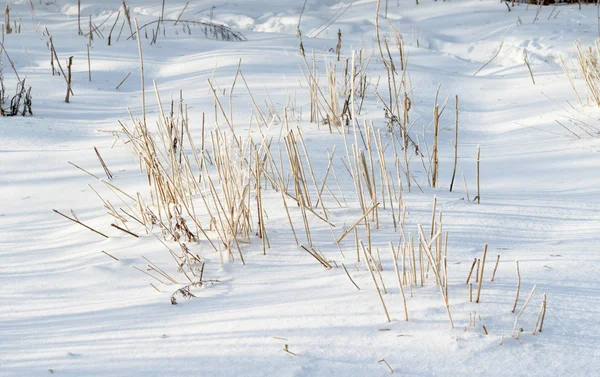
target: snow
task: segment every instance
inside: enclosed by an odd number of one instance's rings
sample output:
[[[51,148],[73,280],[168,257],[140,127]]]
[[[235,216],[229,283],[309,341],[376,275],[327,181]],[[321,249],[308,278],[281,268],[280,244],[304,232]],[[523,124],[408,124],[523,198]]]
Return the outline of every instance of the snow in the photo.
[[[187,245],[206,262],[205,278],[219,281],[191,290],[198,298],[169,300],[181,284],[161,283],[133,268],[147,269],[146,257],[182,284],[186,280],[163,245],[140,226],[132,226],[139,239],[117,230],[90,185],[117,208],[129,206],[100,182],[72,166],[69,161],[102,178],[104,174],[92,147],[97,147],[116,178],[110,182],[126,193],[149,196],[147,180],[129,146],[113,136],[122,122],[132,127],[128,108],[136,119],[142,115],[138,46],[126,24],[119,42],[95,37],[91,51],[92,81],[88,81],[86,37],[77,35],[77,9],[72,0],[36,3],[33,21],[28,1],[9,1],[12,20],[22,20],[22,33],[6,35],[4,44],[20,75],[32,86],[34,117],[0,118],[0,376],[191,376],[375,376],[391,374],[382,357],[398,375],[573,376],[595,375],[600,368],[599,334],[600,284],[598,248],[600,220],[600,138],[582,133],[577,140],[556,122],[574,118],[599,126],[600,109],[579,103],[560,65],[560,55],[569,67],[575,67],[573,41],[590,46],[598,35],[597,10],[593,5],[563,5],[544,7],[534,24],[535,6],[517,5],[510,11],[498,1],[389,1],[387,21],[380,10],[381,33],[393,41],[390,24],[402,33],[406,44],[413,102],[411,135],[432,145],[432,110],[439,84],[438,104],[450,99],[440,121],[440,188],[430,188],[420,159],[414,157],[410,168],[424,192],[415,187],[402,195],[407,207],[406,232],[418,240],[417,223],[429,233],[434,195],[448,235],[449,302],[455,326],[452,330],[432,272],[423,286],[404,287],[410,319],[406,321],[388,242],[398,245],[400,232],[394,232],[389,209],[381,210],[381,228],[373,229],[372,248],[380,250],[387,293],[383,295],[393,322],[388,323],[364,260],[357,262],[353,233],[341,242],[342,256],[327,224],[309,215],[313,244],[338,266],[328,271],[294,242],[279,193],[265,187],[266,228],[272,245],[265,256],[258,236],[242,247],[246,266],[237,259],[223,264],[205,239]],[[247,42],[225,42],[205,38],[200,29],[169,26],[154,44],[142,37],[148,122],[153,125],[160,115],[152,80],[156,81],[164,107],[182,91],[196,145],[200,141],[202,113],[206,113],[206,130],[215,129],[215,104],[207,80],[212,82],[229,117],[231,87],[239,65],[261,111],[302,108],[302,119],[290,121],[290,128],[301,127],[318,183],[326,175],[328,155],[336,145],[335,169],[349,208],[339,207],[329,193],[324,196],[336,239],[362,215],[353,183],[339,157],[346,158],[343,134],[309,122],[309,93],[298,48],[297,21],[304,2],[241,0],[223,2],[191,1],[181,19],[215,21],[242,32]],[[387,139],[383,107],[372,91],[380,76],[379,93],[387,100],[387,77],[380,61],[375,34],[375,1],[344,2],[309,0],[301,23],[307,58],[314,49],[322,84],[327,62],[334,62],[338,28],[342,30],[342,59],[363,47],[370,56],[370,89],[358,121],[372,121]],[[251,97],[238,76],[233,94],[233,122],[239,138],[249,134],[260,141]],[[65,80],[51,73],[44,26],[48,28],[64,68],[65,59],[74,55],[72,102],[65,104]],[[485,243],[488,251],[480,303],[469,302],[466,280],[473,258],[480,258]],[[82,28],[88,28],[89,16],[98,25],[120,8],[122,1],[82,1]],[[515,259],[519,261],[521,284],[518,312],[535,284],[537,289],[518,323],[524,330],[517,339],[511,337],[516,313],[511,313],[516,289]],[[126,1],[141,25],[159,19],[162,1]],[[460,136],[457,178],[453,192],[448,191],[453,164],[454,96],[459,95]],[[476,196],[476,148],[481,147],[481,204],[467,201],[461,175],[465,175],[471,200]],[[167,0],[164,18],[176,19],[188,1]],[[52,212],[54,208],[71,217],[71,208],[81,222],[110,236],[106,239]],[[544,292],[548,298],[543,332],[532,334]],[[286,148],[278,138],[284,123],[275,121],[268,132],[274,138],[272,152]],[[300,243],[306,243],[300,211],[290,208]],[[3,55],[5,84],[11,94],[17,80]],[[536,82],[535,86],[522,60],[525,46]],[[313,39],[312,33],[347,9],[330,27]],[[575,85],[584,99],[585,88],[582,78],[575,74]],[[197,204],[199,221],[207,224],[209,215]],[[497,254],[501,256],[494,282],[490,280]],[[344,263],[360,290],[352,285],[340,263]],[[476,75],[472,75],[494,56],[503,41],[499,55]],[[100,28],[106,38],[114,16]],[[328,184],[339,199],[339,192],[331,176]],[[469,326],[469,316],[476,312],[476,326]],[[217,117],[222,131],[227,129],[220,112]],[[114,89],[130,71],[131,75],[118,90]],[[362,225],[359,237],[367,242]]]

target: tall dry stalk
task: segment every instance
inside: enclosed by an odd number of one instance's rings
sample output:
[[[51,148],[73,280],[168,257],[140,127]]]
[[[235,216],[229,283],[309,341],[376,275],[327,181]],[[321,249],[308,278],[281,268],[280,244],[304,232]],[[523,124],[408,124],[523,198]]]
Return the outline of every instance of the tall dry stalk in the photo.
[[[458,159],[458,153],[459,121],[459,98],[457,94],[455,97],[456,104],[455,109],[456,114],[455,115],[456,122],[455,129],[454,152],[454,160],[453,171],[450,186],[450,190],[448,191],[452,192],[453,187],[455,179]]]
[[[65,98],[65,102],[68,103],[70,102],[71,86],[72,74],[71,70],[72,66],[73,56],[72,56],[68,58],[67,63],[67,69],[68,73],[67,80],[67,93]]]
[[[488,245],[486,244],[485,243],[481,261],[481,269],[478,281],[478,285],[476,299],[476,303],[479,303],[482,285],[483,285],[483,278],[485,263],[487,252]]]
[[[434,132],[433,155],[433,169],[431,175],[432,188],[437,188],[438,184],[438,175],[439,159],[438,155],[439,141],[439,107],[436,105],[434,109]]]

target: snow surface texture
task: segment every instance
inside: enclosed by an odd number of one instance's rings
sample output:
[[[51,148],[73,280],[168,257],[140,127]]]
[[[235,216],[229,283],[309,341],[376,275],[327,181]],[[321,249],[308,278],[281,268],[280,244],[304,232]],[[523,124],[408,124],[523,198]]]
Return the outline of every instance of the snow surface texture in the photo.
[[[5,35],[5,46],[19,73],[32,87],[34,117],[0,118],[0,376],[246,376],[375,376],[391,374],[382,357],[398,375],[591,376],[600,370],[599,348],[600,284],[598,249],[600,242],[600,140],[586,135],[577,140],[554,121],[578,117],[596,125],[600,114],[593,106],[581,106],[559,64],[559,55],[573,67],[573,41],[588,45],[598,36],[596,7],[561,6],[543,8],[535,24],[536,6],[516,5],[511,12],[499,1],[389,1],[386,21],[383,6],[380,12],[381,32],[393,41],[390,25],[402,33],[406,46],[411,84],[413,136],[432,144],[432,109],[439,83],[439,104],[450,99],[440,121],[440,188],[430,189],[421,160],[414,157],[411,169],[423,190],[402,193],[407,209],[406,232],[415,235],[418,222],[429,232],[434,194],[448,233],[448,291],[455,328],[451,329],[443,302],[431,272],[424,286],[405,287],[410,320],[406,322],[388,243],[400,241],[387,216],[372,236],[373,249],[380,248],[386,292],[383,296],[393,321],[387,322],[366,264],[356,261],[353,233],[342,242],[343,258],[326,223],[311,217],[314,245],[340,267],[327,270],[294,243],[279,195],[270,190],[265,222],[272,246],[265,257],[258,237],[243,247],[246,265],[237,260],[223,264],[204,239],[188,246],[206,261],[205,278],[220,282],[192,290],[197,297],[171,305],[170,296],[180,285],[162,284],[131,267],[147,268],[143,255],[179,281],[186,281],[162,244],[149,234],[136,239],[109,226],[112,220],[89,185],[118,207],[124,204],[96,180],[67,163],[72,162],[100,177],[104,174],[92,147],[97,146],[116,178],[111,182],[127,193],[148,193],[147,181],[130,149],[108,131],[120,131],[118,120],[132,125],[127,108],[137,118],[142,117],[138,43],[128,38],[128,26],[111,46],[96,35],[91,51],[92,81],[88,81],[86,37],[78,36],[76,1],[34,1],[35,15],[25,0],[9,2],[12,20],[22,21],[21,33]],[[199,140],[203,111],[209,131],[214,125],[214,100],[206,79],[213,81],[228,112],[229,94],[240,58],[242,71],[261,109],[303,108],[302,118],[291,122],[302,129],[318,181],[325,176],[329,152],[337,145],[335,167],[349,208],[339,208],[330,194],[324,194],[336,238],[361,216],[353,184],[339,157],[346,158],[343,135],[308,121],[309,97],[295,31],[303,1],[201,1],[190,1],[181,19],[210,19],[243,33],[246,42],[223,42],[205,38],[199,30],[169,25],[154,45],[142,37],[149,125],[155,123],[159,112],[151,80],[160,88],[164,106],[182,90],[195,140]],[[358,121],[369,120],[387,136],[382,104],[372,92],[381,75],[379,93],[386,99],[386,77],[375,42],[375,0],[348,2],[309,0],[302,19],[303,44],[309,56],[314,51],[323,83],[326,62],[333,62],[338,29],[342,30],[342,60],[363,47],[372,58],[369,66],[371,86]],[[255,123],[249,129],[252,101],[239,79],[233,97],[233,122],[238,135],[260,135]],[[72,103],[65,104],[65,79],[51,74],[45,27],[49,30],[61,62],[74,55]],[[479,258],[484,244],[489,244],[480,304],[469,303],[466,281],[473,258]],[[84,30],[91,16],[97,26],[119,8],[122,1],[81,1]],[[517,313],[535,284],[537,288],[519,323],[524,329],[518,340],[511,336],[516,313],[511,313],[516,289],[515,259],[520,263],[521,291]],[[162,12],[162,1],[128,0],[132,15],[142,24],[156,20]],[[453,193],[448,192],[453,162],[454,95],[460,96],[459,170]],[[461,174],[465,175],[471,199],[475,196],[476,145],[481,146],[481,204],[467,201]],[[544,292],[548,298],[543,333],[532,334]],[[165,19],[176,19],[188,1],[166,0]],[[55,208],[106,234],[107,240],[51,212]],[[13,89],[16,78],[3,56],[6,86]],[[274,151],[285,146],[277,139],[283,122],[273,122]],[[535,86],[523,61],[523,48],[527,51],[536,82]],[[291,214],[300,238],[304,237],[298,210]],[[503,47],[493,62],[473,76],[495,53],[503,40]],[[497,255],[501,256],[494,282],[489,281]],[[100,28],[106,38],[116,15]],[[360,291],[349,280],[340,263],[345,263]],[[583,79],[575,77],[575,86],[584,94]],[[118,90],[114,89],[130,71],[132,75]],[[470,326],[470,316],[476,313],[476,326]],[[334,181],[327,181],[339,198]]]

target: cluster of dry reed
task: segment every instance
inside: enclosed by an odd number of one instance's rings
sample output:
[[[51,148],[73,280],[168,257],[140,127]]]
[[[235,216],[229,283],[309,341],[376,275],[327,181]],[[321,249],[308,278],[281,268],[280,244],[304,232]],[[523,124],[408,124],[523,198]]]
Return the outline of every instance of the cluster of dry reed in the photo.
[[[579,41],[576,41],[574,45],[577,53],[577,67],[580,75],[584,80],[586,88],[586,101],[588,105],[592,103],[597,106],[600,106],[600,63],[599,59],[600,55],[600,47],[597,40],[593,46],[582,47]],[[581,104],[584,104],[575,87],[569,70],[563,62],[563,68]]]
[[[245,265],[247,245],[255,244],[265,255],[271,248],[271,223],[268,211],[284,213],[290,233],[283,232],[278,224],[278,240],[285,247],[293,243],[315,260],[315,264],[329,270],[339,266],[330,251],[320,249],[333,243],[344,261],[368,273],[388,322],[392,319],[385,297],[388,292],[383,273],[386,259],[392,263],[395,283],[402,298],[404,320],[409,320],[409,298],[431,278],[438,290],[451,326],[455,327],[450,305],[451,285],[448,268],[448,232],[444,230],[442,214],[434,197],[430,225],[426,228],[419,224],[412,235],[406,224],[407,208],[403,193],[414,185],[423,191],[410,168],[412,155],[420,156],[431,188],[439,188],[440,117],[446,107],[435,101],[433,115],[433,151],[409,135],[412,88],[407,70],[408,58],[400,33],[394,32],[399,62],[395,61],[387,39],[381,37],[377,20],[379,57],[387,74],[387,86],[375,86],[374,95],[384,107],[387,126],[377,128],[374,122],[357,120],[368,92],[370,58],[361,51],[342,61],[343,67],[339,72],[335,62],[326,63],[326,86],[321,86],[314,51],[311,67],[305,57],[303,74],[307,81],[311,121],[341,135],[345,156],[336,158],[336,144],[317,168],[300,124],[293,125],[295,109],[284,108],[283,117],[271,100],[264,108],[258,105],[239,64],[229,94],[229,110],[224,105],[227,93],[215,90],[213,80],[207,83],[214,100],[214,126],[206,127],[204,113],[199,127],[191,125],[182,93],[167,106],[163,103],[158,86],[154,83],[157,108],[156,121],[151,124],[147,116],[142,41],[138,38],[142,84],[142,113],[121,124],[119,135],[134,152],[148,187],[148,193],[128,194],[111,183],[75,166],[96,178],[121,200],[126,208],[117,208],[97,193],[111,217],[111,228],[136,238],[141,231],[156,238],[168,251],[187,282],[181,283],[149,260],[145,273],[161,283],[168,282],[181,285],[170,298],[174,305],[177,297],[196,297],[190,288],[219,281],[204,279],[205,260],[194,250],[200,245],[208,245],[223,263],[237,260]],[[238,78],[242,80],[252,105],[247,136],[237,135],[232,100]],[[474,260],[467,281],[470,301],[478,304],[482,298],[487,249],[485,244],[481,259]],[[390,254],[382,254],[375,241],[392,229],[398,237],[398,243],[389,242]],[[341,209],[355,216],[350,226],[339,227],[340,219],[334,209]],[[542,330],[546,304],[545,295],[534,332]],[[96,154],[109,181],[114,177],[97,149]],[[62,216],[104,237],[108,236],[71,217],[56,211]],[[515,320],[513,335],[518,338],[517,326],[519,318],[533,295],[533,290]],[[454,145],[454,169],[450,186],[451,191],[456,173],[458,141]],[[346,275],[355,288],[362,289],[342,262]],[[344,191],[340,180],[350,183],[355,192]],[[200,140],[193,140],[192,130],[200,128]],[[474,270],[477,287],[474,301],[472,279]],[[456,96],[456,135],[458,139],[458,101]],[[490,279],[494,281],[499,262],[499,255]],[[331,233],[330,240],[323,237],[322,229]],[[139,34],[140,27],[135,19],[135,34]],[[479,178],[479,148],[477,154],[477,174]],[[520,288],[519,273],[515,309]],[[480,201],[479,180],[476,201]],[[316,228],[320,236],[314,237]]]
[[[2,40],[0,44],[0,116],[20,116],[32,115],[32,102],[31,87],[26,85],[26,79],[20,77],[13,61],[6,50],[4,37],[5,35],[3,27],[2,29]],[[11,67],[17,81],[14,95],[9,97],[5,84],[4,69],[3,60],[5,55]],[[9,24],[7,24],[7,34],[11,34],[9,32]],[[8,18],[8,6],[6,14]]]
[[[192,27],[197,28],[207,38],[225,41],[241,41],[245,40],[244,36],[240,33],[235,31],[224,25],[216,23],[211,20],[193,20],[181,19],[190,2],[186,3],[176,18],[172,19],[165,18],[165,0],[162,1],[162,8],[160,16],[155,20],[142,25],[136,30],[133,26],[133,22],[131,14],[131,9],[127,4],[126,0],[122,0],[122,6],[117,10],[108,15],[100,24],[93,23],[91,15],[87,26],[82,29],[81,12],[81,0],[78,0],[78,34],[88,37],[91,41],[95,38],[102,39],[106,39],[109,46],[114,42],[113,33],[118,28],[116,39],[118,43],[127,24],[129,31],[128,40],[131,39],[135,40],[141,31],[143,31],[145,39],[149,39],[151,44],[155,44],[160,36],[166,37],[167,33],[167,26],[173,26],[175,34],[192,35]],[[103,27],[105,24],[110,25],[109,20],[114,19],[110,28],[107,36],[103,35],[105,31]],[[176,27],[181,25],[181,31]]]
[[[565,63],[561,56],[560,60],[563,70],[581,106],[588,105],[600,106],[600,45],[597,39],[593,46],[583,47],[578,40],[574,43],[577,59],[576,69],[580,77],[584,81],[586,89],[585,102],[576,87],[574,76],[571,70]],[[584,114],[578,109],[570,104],[569,108],[558,105],[567,113],[566,117],[567,124],[557,120],[556,121],[560,126],[568,132],[568,135],[578,139],[585,137],[598,137],[600,134],[600,127],[597,121],[588,115]]]
[[[16,34],[21,33],[22,21],[20,18],[17,22],[17,20],[14,20],[11,22],[9,5],[7,4],[5,8],[5,18],[4,23],[2,26],[2,33],[11,34],[15,33]],[[33,5],[32,8],[33,10]]]

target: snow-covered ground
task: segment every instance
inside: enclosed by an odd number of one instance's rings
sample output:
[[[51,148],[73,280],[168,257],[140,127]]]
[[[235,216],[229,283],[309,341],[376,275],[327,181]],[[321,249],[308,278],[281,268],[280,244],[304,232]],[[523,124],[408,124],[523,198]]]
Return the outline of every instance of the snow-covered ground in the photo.
[[[599,126],[600,110],[586,102],[584,81],[572,70],[581,105],[559,62],[575,68],[574,41],[592,45],[599,32],[595,5],[543,6],[535,22],[536,6],[517,5],[510,11],[499,1],[389,1],[386,19],[385,0],[380,9],[381,36],[388,38],[395,65],[400,66],[393,28],[402,34],[408,59],[411,136],[420,143],[425,163],[413,155],[410,169],[415,178],[410,193],[404,181],[405,236],[412,235],[418,248],[417,223],[429,234],[434,196],[447,234],[448,299],[454,324],[452,329],[432,269],[423,285],[404,286],[410,319],[406,321],[389,241],[398,246],[403,231],[394,229],[390,207],[381,208],[379,229],[372,223],[371,248],[387,290],[383,296],[392,321],[388,323],[364,257],[357,261],[354,232],[337,245],[336,240],[362,216],[355,185],[346,168],[346,146],[360,139],[351,126],[346,134],[309,122],[310,105],[305,62],[299,54],[297,26],[304,1],[275,0],[202,1],[166,0],[163,19],[191,21],[209,20],[241,33],[247,40],[234,43],[207,38],[199,27],[170,22],[152,44],[152,25],[142,35],[148,125],[154,125],[160,115],[153,80],[158,88],[166,113],[182,91],[195,144],[200,145],[203,112],[207,138],[216,121],[225,134],[229,129],[209,87],[209,79],[237,136],[262,142],[261,132],[272,138],[270,150],[289,169],[282,132],[285,136],[284,108],[288,109],[290,130],[301,128],[318,186],[325,177],[333,193],[322,191],[328,218],[335,228],[309,213],[313,244],[334,267],[326,269],[294,241],[280,193],[264,183],[265,226],[272,247],[265,252],[254,228],[248,244],[242,244],[245,265],[238,259],[224,262],[204,238],[186,245],[205,262],[204,279],[214,281],[191,289],[196,298],[177,297],[177,305],[171,305],[171,295],[187,281],[164,245],[180,252],[177,243],[130,221],[133,237],[109,225],[114,221],[92,188],[117,209],[128,211],[133,201],[72,165],[104,178],[104,172],[93,149],[97,147],[115,178],[109,182],[134,198],[138,192],[149,201],[148,180],[132,150],[117,133],[143,115],[138,44],[125,23],[120,40],[106,41],[122,2],[82,0],[82,29],[89,30],[90,17],[104,37],[96,34],[90,51],[92,81],[88,81],[87,37],[78,35],[76,1],[32,1],[8,1],[11,19],[20,24],[21,32],[4,35],[4,45],[21,78],[32,87],[33,116],[0,118],[0,376],[276,376],[373,376],[391,373],[410,376],[447,375],[592,376],[600,369],[599,331],[600,305],[600,175],[600,135],[584,132],[570,121]],[[387,77],[377,46],[375,19],[376,1],[308,0],[301,21],[304,48],[312,69],[313,50],[323,90],[327,89],[326,65],[334,62],[338,28],[342,33],[340,75],[346,59],[362,48],[369,59],[369,89],[355,124],[365,133],[364,120],[380,130],[390,174],[399,193],[394,157],[381,99],[388,101]],[[439,108],[449,99],[440,119],[439,186],[431,189],[425,169],[433,143],[432,113],[439,85]],[[469,286],[465,284],[473,259],[481,257],[484,244],[488,246],[480,303],[469,302]],[[66,79],[51,72],[47,27],[62,65],[73,55],[72,103],[65,103]],[[161,17],[163,1],[127,0],[132,16],[141,26]],[[454,159],[455,95],[459,96],[459,159],[454,191],[448,192]],[[307,245],[301,211],[287,199],[299,242]],[[2,59],[6,87],[12,96],[16,79],[5,53]],[[548,299],[543,331],[532,335],[544,293]],[[194,196],[198,218],[208,231],[209,216],[199,193]],[[480,182],[481,204],[475,202],[477,145],[481,150]],[[535,284],[535,290],[517,325],[524,330],[515,340],[513,323]],[[59,216],[53,208],[109,236],[105,238]],[[521,290],[516,312],[512,313],[517,285],[515,260],[520,262]],[[269,117],[270,129],[259,129],[256,108]],[[149,268],[144,257],[178,282],[173,284]],[[341,188],[328,173],[329,156],[335,146],[334,168]],[[256,228],[255,188],[251,188],[252,222]],[[223,254],[227,254],[214,231],[207,232]],[[522,58],[525,47],[536,84]],[[366,243],[365,225],[359,225],[358,237]],[[238,73],[238,65],[252,93],[252,99]],[[494,281],[490,282],[497,256],[501,255]],[[118,34],[125,16],[121,13],[114,34]],[[353,285],[342,267],[343,262],[358,288]],[[325,216],[321,206],[313,205],[315,213]],[[568,125],[579,139],[555,121]],[[317,193],[308,177],[313,201]],[[470,191],[468,202],[462,174]],[[201,193],[210,193],[204,181]]]

